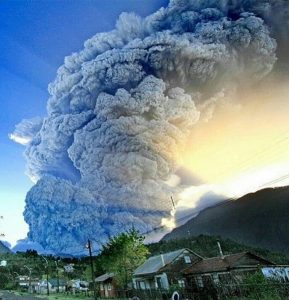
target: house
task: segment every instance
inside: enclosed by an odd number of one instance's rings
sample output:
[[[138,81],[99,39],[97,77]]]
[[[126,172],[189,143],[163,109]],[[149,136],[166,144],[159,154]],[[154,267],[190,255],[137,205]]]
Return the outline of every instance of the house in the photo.
[[[287,283],[289,282],[289,266],[287,265],[275,265],[273,266],[266,266],[261,268],[262,273],[266,278],[275,280],[280,282]]]
[[[30,292],[32,293],[36,291],[37,288],[39,283],[39,279],[38,278],[34,278],[27,276],[18,276],[17,279],[18,286],[23,290],[26,289]]]
[[[95,277],[95,282],[99,285],[100,297],[105,298],[113,298],[117,296],[116,283],[114,279],[114,273],[106,273],[102,275],[96,278]]]
[[[17,279],[19,287],[23,289],[28,289],[28,288],[30,284],[30,280],[29,276],[17,276]]]
[[[66,291],[66,282],[64,279],[60,279],[52,278],[48,280],[48,289],[50,293],[62,292]],[[44,280],[40,281],[36,291],[39,293],[44,294],[48,293],[47,292],[47,280]]]
[[[150,257],[139,267],[135,271],[133,275],[133,285],[135,289],[142,290],[150,290],[157,289],[168,290],[172,284],[177,284],[181,287],[185,287],[185,283],[182,271],[188,267],[202,260],[203,258],[194,252],[188,249],[180,249],[175,251],[174,251]]]
[[[183,271],[183,274],[186,279],[187,287],[191,289],[209,288],[218,284],[221,283],[227,284],[232,283],[241,283],[243,279],[247,274],[258,271],[264,266],[273,266],[273,263],[249,252],[235,253],[237,254],[224,255],[216,257],[204,259],[197,262],[191,265]]]
[[[66,283],[66,291],[69,293],[76,294],[74,293],[82,292],[87,294],[89,290],[89,282],[81,280],[82,279],[73,279],[75,280],[71,280]]]

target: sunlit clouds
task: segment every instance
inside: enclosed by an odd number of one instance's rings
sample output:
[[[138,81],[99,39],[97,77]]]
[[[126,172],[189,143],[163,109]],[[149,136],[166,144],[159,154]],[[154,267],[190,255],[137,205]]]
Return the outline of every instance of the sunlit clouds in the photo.
[[[283,82],[279,83],[274,80],[269,86],[265,84],[240,95],[236,99],[240,105],[236,110],[231,110],[229,114],[226,107],[218,111],[210,122],[200,124],[192,133],[183,156],[183,165],[192,170],[196,176],[201,178],[205,182],[213,184],[228,184],[228,182],[243,182],[242,187],[238,187],[239,191],[243,188],[246,192],[251,190],[246,186],[252,186],[255,181],[256,187],[263,184],[267,181],[275,179],[289,172],[287,165],[289,161],[288,151],[289,147],[289,124],[288,113],[289,109],[288,98],[289,92],[287,82]],[[239,178],[250,178],[248,184],[245,184],[246,180],[242,180]],[[235,194],[240,196],[240,192]]]

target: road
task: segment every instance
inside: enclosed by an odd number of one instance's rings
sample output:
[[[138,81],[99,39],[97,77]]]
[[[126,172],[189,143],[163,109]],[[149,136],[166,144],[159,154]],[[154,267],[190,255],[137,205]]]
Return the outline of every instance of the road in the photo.
[[[7,300],[5,299],[10,300],[40,300],[40,299],[34,296],[26,295],[21,295],[19,296],[9,292],[5,291],[0,291],[0,299]],[[42,300],[48,300],[45,298],[41,298],[41,299]]]

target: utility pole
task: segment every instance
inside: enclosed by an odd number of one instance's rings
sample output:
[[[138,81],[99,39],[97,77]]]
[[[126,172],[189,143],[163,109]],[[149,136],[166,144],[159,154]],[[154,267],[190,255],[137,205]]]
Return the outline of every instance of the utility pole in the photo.
[[[32,269],[25,265],[22,267],[26,267],[24,268],[28,269],[29,273],[29,282],[28,291],[31,292],[31,277]]]
[[[5,234],[4,233],[0,233],[0,237],[5,237]],[[3,216],[1,214],[0,219],[3,220]]]
[[[173,208],[173,210],[177,209],[175,208],[175,204],[172,196],[171,195],[171,200]]]
[[[57,281],[57,293],[59,293],[59,275],[58,264],[56,260],[55,262],[56,267]]]
[[[91,270],[92,276],[91,274],[93,285],[94,299],[97,300],[96,290],[95,281],[94,270],[93,263],[92,250],[91,241],[88,239],[87,247],[89,252],[90,260]]]
[[[46,280],[47,292],[48,297],[49,295],[49,289],[48,274],[48,263],[47,259],[43,256],[41,254],[41,257],[45,260],[46,264]]]
[[[16,289],[18,290],[19,283],[20,277],[20,276],[18,272],[14,272],[12,273],[17,275],[16,276],[14,280],[15,282]]]

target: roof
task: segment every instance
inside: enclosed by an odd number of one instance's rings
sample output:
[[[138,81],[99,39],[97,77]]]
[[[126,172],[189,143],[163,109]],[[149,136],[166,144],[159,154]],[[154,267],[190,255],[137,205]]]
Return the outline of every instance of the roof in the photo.
[[[58,284],[58,279],[54,278],[49,279],[48,281],[52,286],[56,286],[57,288]],[[65,286],[66,284],[66,280],[62,279],[59,279],[59,286]]]
[[[185,251],[188,251],[201,258],[200,256],[189,249],[187,249],[183,248],[178,250],[158,255],[154,256],[153,256],[148,259],[140,266],[136,269],[133,275],[135,276],[152,274],[158,272],[160,269],[169,264],[173,261]],[[162,257],[163,255],[163,261],[162,259],[161,255]]]
[[[106,273],[96,278],[95,279],[96,282],[103,282],[109,279],[114,277],[114,273]]]
[[[260,261],[260,263],[268,265],[272,265],[274,264],[270,262],[249,252],[243,252],[239,253],[227,255],[226,254],[223,258],[221,257],[216,257],[205,259],[202,260],[198,262],[187,268],[184,272],[184,274],[192,274],[209,273],[222,271],[226,271],[229,269],[241,267],[254,267],[254,265],[239,265],[237,264],[240,259],[248,255]]]

